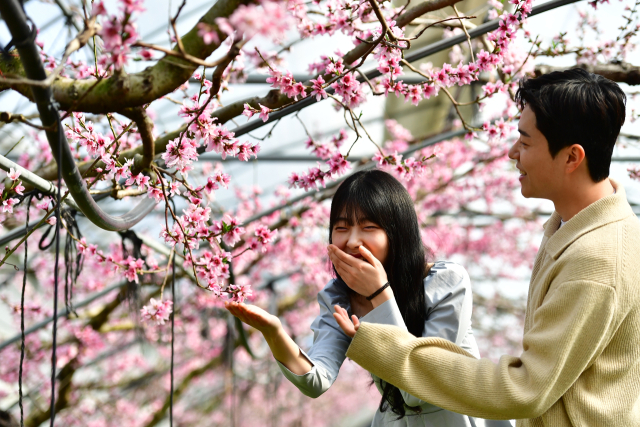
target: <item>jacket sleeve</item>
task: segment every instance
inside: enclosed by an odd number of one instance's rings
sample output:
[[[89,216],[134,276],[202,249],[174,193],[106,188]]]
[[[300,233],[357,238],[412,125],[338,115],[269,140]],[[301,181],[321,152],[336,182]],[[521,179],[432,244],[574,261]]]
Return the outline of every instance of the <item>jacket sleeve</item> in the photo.
[[[464,338],[471,325],[471,319],[472,297],[469,277],[463,267],[452,263],[446,263],[446,269],[440,270],[433,270],[434,274],[425,280],[425,293],[427,316],[422,337],[440,337],[459,345],[463,344]],[[363,322],[378,324],[394,325],[407,331],[406,327],[395,299],[391,299],[382,304],[360,319]],[[419,406],[425,404],[424,401],[408,393],[399,387],[405,403],[409,406]],[[477,348],[466,348],[466,350],[477,354]]]
[[[314,398],[318,397],[331,387],[337,377],[340,368],[346,356],[346,352],[351,340],[340,328],[332,314],[334,304],[338,304],[350,310],[349,300],[345,293],[341,291],[333,280],[318,295],[318,302],[320,309],[320,314],[310,326],[314,333],[314,339],[312,347],[306,353],[301,350],[302,354],[310,361],[313,366],[309,372],[303,375],[296,375],[280,362],[276,361],[285,377],[299,389],[305,395]]]
[[[612,333],[617,302],[615,289],[610,286],[588,281],[572,281],[551,286],[544,301],[533,314],[533,324],[523,339],[523,352],[520,357],[502,356],[497,364],[485,359],[477,359],[457,345],[441,338],[416,338],[404,330],[394,326],[362,323],[346,355],[372,373],[423,400],[445,409],[475,417],[497,419],[517,419],[537,417],[547,411],[568,389],[603,350]]]

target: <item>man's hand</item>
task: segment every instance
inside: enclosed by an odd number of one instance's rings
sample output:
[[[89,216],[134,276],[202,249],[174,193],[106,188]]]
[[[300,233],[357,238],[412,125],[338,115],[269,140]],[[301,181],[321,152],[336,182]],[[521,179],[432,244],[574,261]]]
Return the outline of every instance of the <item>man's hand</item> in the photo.
[[[347,285],[358,294],[367,297],[373,294],[387,282],[387,275],[385,269],[378,259],[376,259],[370,251],[363,246],[359,246],[359,250],[364,260],[356,258],[344,252],[334,245],[328,245],[328,251],[329,257],[337,272]],[[384,292],[371,300],[374,308],[393,297],[393,292],[389,286]]]
[[[334,306],[335,311],[333,315],[337,322],[344,332],[347,335],[352,338],[354,337],[360,325],[358,318],[354,315],[352,315],[352,320],[349,319],[349,316],[346,310],[338,305]]]

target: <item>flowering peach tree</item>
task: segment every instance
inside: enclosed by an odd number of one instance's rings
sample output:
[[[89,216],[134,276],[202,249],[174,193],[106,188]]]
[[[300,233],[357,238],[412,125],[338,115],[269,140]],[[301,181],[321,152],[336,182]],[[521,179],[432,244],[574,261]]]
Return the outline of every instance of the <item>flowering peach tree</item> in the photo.
[[[347,361],[336,385],[317,401],[304,397],[282,377],[259,334],[230,319],[222,304],[229,299],[260,305],[279,315],[289,332],[304,347],[310,344],[309,325],[318,312],[315,295],[332,278],[326,255],[330,199],[339,180],[362,167],[379,167],[403,181],[414,201],[424,240],[432,259],[453,259],[463,264],[476,279],[512,278],[532,267],[544,212],[522,203],[517,178],[506,155],[519,113],[513,98],[520,79],[556,69],[543,63],[551,57],[566,56],[576,65],[629,85],[638,84],[638,67],[628,62],[636,50],[639,5],[631,1],[620,22],[620,36],[605,40],[584,35],[589,31],[599,34],[593,11],[608,7],[608,0],[581,4],[578,30],[546,40],[527,29],[532,0],[489,1],[477,17],[462,14],[460,0],[428,0],[419,4],[366,0],[219,0],[203,11],[196,25],[181,35],[177,25],[186,0],[169,19],[170,48],[143,41],[136,23],[154,4],[140,0],[75,2],[68,18],[82,23],[70,46],[89,51],[91,60],[76,59],[67,49],[62,57],[54,57],[43,40],[36,38],[68,143],[88,192],[129,203],[148,198],[158,203],[150,215],[161,224],[152,236],[136,231],[103,232],[86,220],[79,228],[75,211],[65,205],[59,217],[52,215],[57,200],[24,177],[24,169],[55,183],[58,169],[38,120],[13,112],[0,112],[0,121],[22,131],[29,142],[16,147],[18,168],[9,169],[0,188],[2,232],[8,235],[30,221],[25,235],[8,242],[1,263],[0,301],[16,328],[0,331],[0,342],[19,332],[24,318],[25,347],[17,339],[0,348],[0,409],[17,420],[22,406],[25,425],[36,427],[49,420],[50,380],[46,372],[52,350],[51,325],[55,256],[50,244],[56,223],[62,227],[60,286],[64,286],[65,309],[58,321],[55,421],[66,426],[155,426],[171,415],[178,425],[333,425],[360,408],[374,408],[378,397],[368,391],[368,377]],[[235,121],[280,126],[279,115],[311,101],[332,103],[344,123],[343,129],[324,137],[307,131],[304,146],[318,164],[306,170],[290,168],[288,181],[274,191],[240,186],[227,171],[228,160],[261,161],[261,141],[242,131]],[[455,118],[446,123],[458,136],[415,150],[430,135],[415,135],[393,118],[386,119],[384,137],[376,138],[362,119],[362,109],[375,97],[398,97],[418,108],[423,100],[444,96]],[[476,329],[482,352],[491,357],[519,347],[523,302],[498,293],[476,295]],[[339,36],[352,41],[346,52],[325,52],[308,65],[309,78],[299,82],[285,64],[290,46],[304,40]],[[464,42],[449,49],[445,64],[413,63],[406,59],[427,29],[447,38],[465,34]],[[29,80],[16,49],[0,59],[0,92],[17,93],[33,102],[32,88],[40,83]],[[223,104],[221,96],[244,83],[251,73],[263,75],[271,91]],[[158,101],[177,103],[182,125],[161,135],[153,121]],[[483,18],[498,20],[496,29],[474,38],[469,34]],[[220,189],[233,189],[238,204],[229,209],[215,199]],[[354,160],[351,151],[356,145],[369,147],[370,157]],[[462,87],[478,87],[478,97],[461,99]],[[139,61],[149,66],[141,71],[131,71]],[[219,161],[199,159],[211,151]],[[25,399],[18,403],[19,379]]]

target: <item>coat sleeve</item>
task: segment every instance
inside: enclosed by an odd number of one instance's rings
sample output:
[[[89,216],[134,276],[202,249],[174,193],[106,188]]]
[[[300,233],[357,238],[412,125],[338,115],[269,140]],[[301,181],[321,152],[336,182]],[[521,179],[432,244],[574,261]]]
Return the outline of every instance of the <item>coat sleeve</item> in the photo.
[[[433,269],[434,273],[425,280],[425,293],[427,317],[424,327],[423,337],[440,337],[459,345],[463,344],[464,338],[471,325],[471,319],[472,297],[469,277],[463,267],[452,263],[446,263],[446,269]],[[382,304],[362,318],[360,322],[391,325],[407,330],[395,299],[391,299]],[[399,387],[405,403],[409,406],[417,406],[424,405],[424,401],[408,393]],[[476,348],[465,348],[471,352],[477,352]]]
[[[315,399],[329,389],[337,377],[340,368],[346,356],[346,352],[351,340],[339,327],[333,315],[333,305],[338,304],[350,310],[348,297],[333,280],[318,295],[318,302],[320,309],[320,314],[310,326],[314,333],[314,339],[312,347],[306,353],[301,350],[302,354],[310,361],[313,366],[309,372],[303,375],[296,375],[277,360],[278,365],[284,376],[304,394]]]
[[[533,314],[533,325],[523,338],[523,352],[520,357],[502,356],[497,364],[485,359],[477,359],[457,345],[441,338],[416,338],[404,330],[394,326],[362,323],[346,355],[372,373],[423,400],[448,410],[480,418],[503,419],[534,418],[544,413],[563,395],[582,373],[604,349],[614,329],[613,319],[617,304],[615,289],[610,286],[590,281],[573,281],[551,286],[543,303]]]

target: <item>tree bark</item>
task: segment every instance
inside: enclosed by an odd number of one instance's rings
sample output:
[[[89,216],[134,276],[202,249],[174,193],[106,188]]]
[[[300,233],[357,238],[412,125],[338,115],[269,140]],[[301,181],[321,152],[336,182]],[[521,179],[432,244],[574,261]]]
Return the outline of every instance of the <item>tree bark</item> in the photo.
[[[83,79],[57,78],[52,85],[54,99],[60,104],[60,110],[80,111],[97,114],[102,114],[144,105],[172,92],[192,76],[198,65],[170,56],[165,56],[154,65],[138,73],[130,74],[116,74],[97,83],[95,79]],[[197,33],[197,24],[181,38],[186,53],[201,59],[205,59],[214,52],[228,36],[221,31],[217,31],[220,42],[206,45]],[[219,17],[229,17],[240,4],[246,4],[249,0],[218,0],[199,21],[216,28],[215,19]],[[0,60],[0,72],[4,75],[26,76],[18,55],[12,55],[11,60]],[[0,79],[0,91],[12,89],[32,100],[31,89],[26,85],[12,85],[2,84]]]
[[[640,66],[636,66],[625,62],[615,62],[615,63],[591,65],[589,64],[581,64],[571,67],[554,67],[546,65],[538,65],[535,69],[535,75],[538,76],[556,71],[563,71],[574,68],[581,68],[591,73],[600,75],[610,80],[620,83],[625,83],[629,85],[640,85]]]

